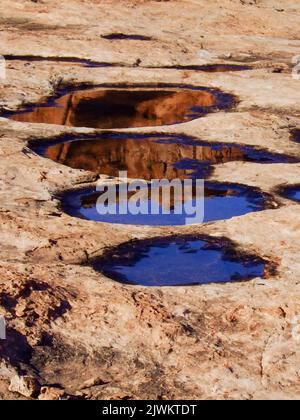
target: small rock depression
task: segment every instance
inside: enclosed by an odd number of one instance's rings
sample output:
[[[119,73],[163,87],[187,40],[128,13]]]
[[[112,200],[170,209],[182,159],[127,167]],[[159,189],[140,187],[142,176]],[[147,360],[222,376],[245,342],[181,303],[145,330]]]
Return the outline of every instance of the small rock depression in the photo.
[[[257,277],[264,277],[266,272],[271,272],[268,262],[258,256],[238,253],[232,243],[228,240],[202,236],[197,237],[184,236],[180,237],[166,237],[132,242],[124,244],[109,251],[100,258],[96,259],[93,264],[94,268],[108,277],[119,282],[136,285],[155,286],[201,285],[211,283],[220,283],[250,280]]]
[[[196,189],[195,185],[188,190],[184,190],[183,182],[176,194],[174,188],[169,193],[160,188],[153,189],[145,188],[139,198],[138,206],[141,210],[137,215],[127,210],[124,215],[124,205],[128,208],[119,190],[119,185],[115,185],[115,193],[112,200],[106,202],[107,188],[102,192],[97,192],[95,188],[90,188],[68,191],[61,196],[62,207],[65,212],[72,216],[100,222],[123,224],[157,226],[185,225],[188,218],[196,217],[196,209],[200,209],[200,201],[202,197]],[[274,203],[269,195],[263,193],[257,189],[241,185],[234,184],[205,182],[204,195],[204,222],[209,222],[226,219],[269,208],[273,208]],[[133,200],[133,192],[126,194],[129,200]],[[191,223],[200,223],[197,219]],[[107,209],[107,213],[104,214],[103,208]],[[123,185],[128,191],[128,185]],[[168,203],[167,210],[164,204]],[[191,215],[191,209],[195,210]]]
[[[107,89],[101,88],[72,91],[61,93],[55,98],[49,98],[48,103],[38,104],[22,111],[13,113],[8,113],[7,116],[16,121],[22,122],[54,124],[68,126],[110,129],[170,125],[191,121],[211,112],[230,107],[235,102],[232,96],[213,89],[187,87],[177,88],[167,87],[163,89]]]
[[[271,153],[266,150],[237,144],[215,143],[206,142],[182,135],[146,134],[136,134],[106,133],[93,138],[60,138],[44,142],[34,141],[30,143],[30,147],[37,153],[56,162],[66,165],[75,169],[82,169],[111,176],[118,176],[120,170],[127,170],[129,178],[140,178],[148,180],[165,178],[169,179],[180,178],[203,178],[210,174],[212,165],[235,161],[267,163],[274,163],[297,162],[295,158],[275,153]]]
[[[279,192],[281,195],[294,201],[299,202],[300,202],[300,184],[296,184],[298,185],[292,185],[284,187],[281,188]]]

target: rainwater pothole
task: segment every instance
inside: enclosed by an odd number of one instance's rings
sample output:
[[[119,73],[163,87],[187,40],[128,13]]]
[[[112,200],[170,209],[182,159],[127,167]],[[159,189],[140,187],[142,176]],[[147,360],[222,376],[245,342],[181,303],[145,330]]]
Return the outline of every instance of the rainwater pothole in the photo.
[[[244,145],[224,143],[211,143],[202,141],[184,135],[166,134],[103,133],[92,137],[69,137],[65,136],[47,141],[30,141],[30,147],[38,154],[57,162],[75,169],[82,169],[102,174],[117,177],[120,171],[127,170],[129,178],[136,178],[148,180],[154,179],[197,178],[205,178],[212,172],[212,165],[221,164],[233,161],[268,163],[288,163],[299,162],[296,158],[281,154],[271,153],[266,150]]]
[[[107,251],[104,255],[93,262],[94,269],[112,279],[127,284],[149,286],[165,286],[198,285],[213,283],[220,283],[244,281],[253,279],[257,277],[266,277],[276,270],[269,262],[257,256],[238,252],[230,241],[226,239],[203,236],[180,236],[178,237],[164,237],[130,242]]]
[[[295,184],[297,185],[292,185],[280,188],[279,193],[284,197],[292,200],[298,202],[300,202],[300,184]]]
[[[159,88],[144,87],[108,88],[65,89],[60,91],[55,97],[51,98],[45,103],[31,105],[19,111],[13,112],[7,112],[3,115],[13,120],[21,122],[53,124],[66,126],[111,129],[170,125],[188,122],[201,117],[208,113],[230,108],[237,102],[232,95],[214,89],[201,87],[164,85]]]
[[[147,187],[143,190],[133,188],[132,193],[128,192],[128,184],[114,184],[109,196],[105,187],[101,192],[97,191],[96,187],[67,191],[60,196],[62,210],[71,216],[93,221],[111,223],[131,225],[164,226],[175,226],[186,225],[188,220],[192,223],[211,222],[219,220],[224,220],[254,212],[265,210],[277,206],[271,196],[262,192],[258,189],[238,184],[205,182],[204,200],[200,202],[201,198],[195,184],[189,189],[184,189],[183,181],[180,190],[164,190],[163,187],[151,189]],[[203,212],[204,218],[199,220]],[[139,191],[139,196],[133,195]]]

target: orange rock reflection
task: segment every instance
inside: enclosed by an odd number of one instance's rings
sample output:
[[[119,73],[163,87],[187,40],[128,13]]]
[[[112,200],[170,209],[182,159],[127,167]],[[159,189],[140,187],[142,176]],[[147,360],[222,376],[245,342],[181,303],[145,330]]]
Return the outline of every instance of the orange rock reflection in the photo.
[[[216,99],[213,93],[203,90],[196,91],[190,90],[116,90],[98,89],[75,92],[65,95],[56,100],[52,106],[36,106],[33,110],[12,115],[11,119],[22,122],[55,124],[67,126],[101,128],[106,129],[169,125],[192,120],[200,116],[202,107],[211,107],[216,105]]]
[[[229,162],[235,160],[243,160],[244,156],[243,152],[239,147],[229,146],[225,146],[215,151],[210,145],[204,146],[191,145],[168,143],[159,143],[153,139],[129,139],[122,139],[81,140],[68,142],[51,146],[45,151],[45,157],[49,158],[55,161],[76,169],[83,169],[98,173],[114,176],[118,176],[119,170],[127,170],[129,178],[140,178],[148,180],[165,178],[170,179],[179,178],[183,179],[191,173],[191,169],[175,169],[174,164],[184,160],[190,160],[196,163],[196,167],[199,160],[199,167],[203,162],[211,164],[215,164]]]

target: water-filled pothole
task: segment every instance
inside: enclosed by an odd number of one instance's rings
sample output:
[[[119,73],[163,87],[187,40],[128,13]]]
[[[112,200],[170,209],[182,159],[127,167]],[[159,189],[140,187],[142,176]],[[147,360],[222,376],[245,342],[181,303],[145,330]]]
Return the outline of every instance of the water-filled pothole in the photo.
[[[300,130],[295,130],[292,134],[293,138],[295,142],[300,143]]]
[[[285,197],[297,202],[300,202],[300,184],[296,184],[296,185],[285,186],[285,187],[280,188],[279,193],[280,194]]]
[[[147,86],[139,87],[135,86],[123,88],[99,88],[76,90],[68,89],[59,92],[55,98],[49,98],[48,103],[34,105],[17,112],[7,112],[4,116],[20,122],[55,124],[68,126],[99,128],[105,129],[169,125],[191,121],[211,112],[229,108],[235,103],[235,99],[232,95],[224,93],[218,90],[203,87],[163,85],[159,88]]]
[[[4,57],[6,61],[10,62],[11,61],[19,61],[27,63],[46,62],[62,64],[79,65],[92,68],[94,67],[98,68],[103,67],[110,67],[119,66],[119,64],[100,62],[94,61],[90,59],[84,59],[73,57],[62,57],[48,56],[18,55],[5,55]]]
[[[139,66],[146,69],[168,69],[197,71],[208,72],[222,72],[243,71],[252,70],[254,66],[235,64],[217,63],[202,65],[183,65],[161,66],[148,66],[141,65],[141,61],[139,60],[132,64],[127,64],[115,62],[116,63],[108,62],[103,62],[94,60],[75,57],[60,57],[50,56],[28,55],[14,55],[5,55],[4,57],[6,61],[21,61],[26,63],[45,62],[61,64],[78,65],[91,68],[112,67],[121,67],[130,68]],[[118,38],[119,35],[111,35],[113,39],[131,39],[146,41],[150,41],[151,38],[135,35],[123,38],[122,35]],[[105,38],[109,39],[110,35]]]
[[[197,140],[191,137],[182,135],[156,134],[104,133],[93,137],[78,138],[64,137],[43,142],[31,142],[30,147],[37,153],[52,160],[76,169],[83,169],[111,176],[118,176],[119,170],[127,170],[129,178],[151,179],[198,178],[206,177],[211,171],[211,165],[235,161],[267,163],[277,163],[298,162],[296,158],[269,152],[265,150],[243,145],[223,143],[211,143]]]
[[[222,72],[244,71],[252,70],[253,68],[252,66],[248,65],[231,64],[227,64],[213,63],[215,64],[197,65],[183,65],[165,66],[161,68],[167,69],[186,70],[195,71],[199,71],[215,73]]]
[[[135,200],[133,211],[128,210],[132,196],[138,189],[126,194],[126,196],[120,194],[119,186],[115,185],[114,195],[107,201],[106,187],[102,192],[96,191],[96,187],[67,191],[59,197],[63,211],[72,216],[99,222],[133,225],[164,226],[176,226],[229,219],[233,217],[244,215],[248,213],[273,208],[276,204],[271,196],[262,192],[258,189],[236,184],[205,182],[203,208],[200,202],[200,196],[195,184],[189,189],[184,190],[183,185],[177,196],[174,189],[169,192],[158,188],[152,190],[146,187],[139,197],[138,204]],[[128,190],[128,184],[121,184],[124,189]],[[166,212],[164,204],[168,204]],[[202,208],[204,212],[204,218],[202,218]],[[161,202],[163,196],[165,201]]]
[[[151,41],[152,37],[138,34],[134,34],[114,33],[110,33],[112,34],[102,35],[101,38],[108,40],[123,40],[144,41]]]
[[[265,260],[257,256],[238,252],[229,240],[204,236],[181,236],[179,237],[168,237],[137,241],[125,244],[106,252],[102,257],[95,260],[92,264],[95,270],[114,280],[132,285],[155,286],[200,285],[202,284],[234,282],[250,280],[259,277],[265,277],[275,272],[275,268]]]

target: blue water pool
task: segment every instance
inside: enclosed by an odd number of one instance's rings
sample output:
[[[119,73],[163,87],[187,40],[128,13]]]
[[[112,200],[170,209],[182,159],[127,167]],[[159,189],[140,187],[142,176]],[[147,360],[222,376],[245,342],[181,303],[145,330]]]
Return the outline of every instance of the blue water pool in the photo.
[[[175,198],[170,195],[170,201],[171,205],[169,214],[164,214],[164,209],[162,201],[158,199],[158,195],[152,195],[150,191],[146,191],[143,198],[139,204],[145,210],[143,214],[132,214],[132,212],[127,210],[125,215],[121,213],[124,206],[124,201],[120,200],[119,189],[117,185],[115,198],[109,203],[103,203],[111,206],[106,214],[99,205],[102,193],[96,191],[96,188],[90,188],[78,190],[72,190],[65,193],[60,197],[63,210],[71,216],[78,217],[99,222],[115,223],[120,224],[143,225],[159,226],[192,224],[222,220],[244,215],[251,212],[261,211],[267,208],[272,208],[272,201],[270,196],[263,193],[256,189],[241,185],[235,184],[206,182],[205,185],[203,207],[199,201],[201,197],[195,189],[191,190],[191,195],[185,194],[181,203],[175,202]],[[155,204],[157,210],[154,215],[151,210]],[[203,210],[204,207],[204,218],[201,218]]]
[[[128,284],[148,286],[163,286],[198,285],[212,283],[223,283],[249,280],[258,277],[263,277],[267,263],[261,258],[252,255],[238,254],[230,242],[226,240],[207,237],[197,237],[184,236],[182,237],[174,237],[158,238],[125,244],[106,253],[103,257],[96,259],[93,263],[94,269],[114,280]]]

